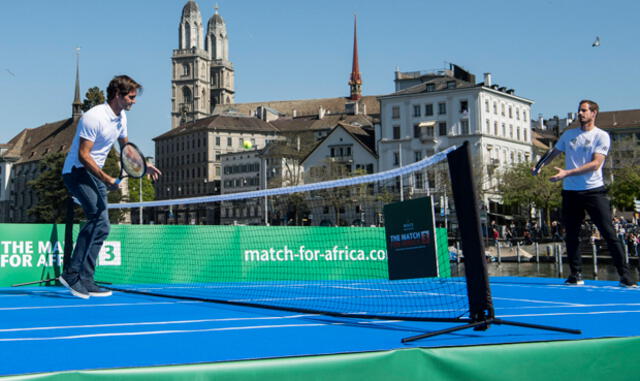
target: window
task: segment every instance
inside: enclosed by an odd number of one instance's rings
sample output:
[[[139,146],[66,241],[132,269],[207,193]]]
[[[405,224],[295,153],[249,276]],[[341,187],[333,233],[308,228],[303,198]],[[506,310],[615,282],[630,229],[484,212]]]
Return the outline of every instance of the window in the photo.
[[[444,121],[438,122],[439,136],[446,136],[447,134],[447,123]]]
[[[495,101],[493,104],[493,113],[497,115],[497,104]]]
[[[190,68],[189,64],[186,64],[186,63],[182,65],[183,69],[183,76],[189,76],[190,74]]]
[[[501,105],[501,115],[504,116],[505,116],[505,105],[503,102]]]
[[[392,119],[399,119],[400,117],[400,107],[398,106],[393,106],[392,109]]]
[[[435,84],[431,83],[427,83],[429,84],[426,84],[426,92],[434,92],[435,90]]]
[[[438,111],[439,115],[445,115],[447,111],[446,108],[446,103],[439,103],[438,106]]]
[[[447,89],[455,89],[456,87],[456,81],[447,81]]]
[[[520,120],[520,110],[518,109],[516,109],[516,119],[519,120]]]
[[[420,138],[421,134],[421,133],[420,129],[419,124],[414,124],[414,138]]]
[[[520,140],[521,135],[521,131],[519,127],[516,127],[516,139],[519,140]]]
[[[469,128],[469,121],[466,119],[464,119],[460,121],[461,127],[461,134],[463,135],[467,135],[470,133]]]
[[[514,137],[514,132],[513,125],[509,125],[509,136],[512,140]]]
[[[494,122],[494,135],[497,136],[498,136],[498,122]]]
[[[526,111],[523,111],[523,121],[525,121],[526,123],[527,119],[527,115]]]
[[[490,122],[487,118],[486,123],[486,133],[489,134],[490,134]]]
[[[422,160],[422,151],[414,151],[414,157],[416,162]]]
[[[216,146],[220,146],[221,142],[221,138],[218,136],[216,136],[215,140],[215,144]]]
[[[399,161],[400,163],[399,156],[399,152],[394,152],[393,155],[393,165],[397,165],[396,166],[400,164]]]
[[[513,111],[512,106],[509,106],[508,110],[508,114],[509,118],[513,118]]]
[[[425,107],[425,116],[433,116],[433,104],[426,104]]]
[[[420,105],[414,105],[413,108],[414,111],[413,116],[416,117],[420,117],[421,115],[421,109]]]
[[[468,101],[464,100],[460,101],[460,113],[464,113],[463,114],[468,112]]]
[[[506,126],[504,122],[503,124],[502,122],[501,127],[502,136],[505,136],[506,138]]]
[[[525,128],[523,131],[523,139],[525,142],[528,141],[527,131]]]
[[[426,129],[426,136],[430,137],[434,137],[434,127],[432,126],[427,126]]]
[[[400,127],[399,125],[395,125],[394,127],[393,125],[393,139],[400,139]]]
[[[228,137],[227,140],[227,146],[230,147],[232,146],[232,137]]]
[[[416,190],[417,189],[423,189],[424,184],[423,175],[422,173],[416,173],[415,176],[415,182],[414,182]]]
[[[485,102],[485,110],[486,112],[490,112],[490,107],[489,102],[487,99]]]

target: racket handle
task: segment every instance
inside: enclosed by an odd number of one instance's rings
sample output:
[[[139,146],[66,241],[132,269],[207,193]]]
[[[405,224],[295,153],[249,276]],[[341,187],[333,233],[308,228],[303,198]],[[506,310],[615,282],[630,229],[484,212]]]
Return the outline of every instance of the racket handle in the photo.
[[[119,185],[121,182],[122,178],[117,178],[114,184],[117,185]]]

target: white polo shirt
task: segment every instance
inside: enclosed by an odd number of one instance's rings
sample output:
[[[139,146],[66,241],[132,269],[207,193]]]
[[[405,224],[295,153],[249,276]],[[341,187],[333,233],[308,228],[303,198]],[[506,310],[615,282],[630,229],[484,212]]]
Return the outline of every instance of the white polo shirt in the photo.
[[[104,103],[96,106],[84,113],[79,122],[77,128],[70,150],[66,157],[62,173],[70,173],[73,167],[84,167],[79,158],[79,151],[80,137],[95,143],[91,150],[90,155],[99,167],[103,167],[109,152],[114,144],[118,139],[127,137],[127,120],[124,110],[117,116],[108,104]]]
[[[607,132],[596,127],[589,131],[585,131],[580,127],[565,131],[560,138],[555,148],[565,153],[565,169],[572,169],[580,167],[593,160],[593,155],[597,153],[607,156],[610,145],[610,138]],[[563,180],[563,189],[578,191],[592,189],[604,186],[602,170],[602,165],[597,170],[578,175],[565,177]]]

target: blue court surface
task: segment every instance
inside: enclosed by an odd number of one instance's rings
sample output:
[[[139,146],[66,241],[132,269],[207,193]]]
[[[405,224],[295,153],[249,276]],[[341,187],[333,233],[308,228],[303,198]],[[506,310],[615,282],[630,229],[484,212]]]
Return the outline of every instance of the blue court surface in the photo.
[[[73,297],[63,287],[0,288],[0,375],[11,375],[72,370],[138,367],[230,361],[378,351],[416,347],[447,347],[492,344],[638,336],[640,332],[640,289],[624,289],[609,281],[586,281],[585,286],[566,286],[561,279],[540,278],[496,277],[490,281],[497,318],[508,320],[583,330],[581,335],[576,335],[504,325],[494,325],[487,331],[464,330],[406,344],[401,343],[401,338],[455,326],[456,323],[412,322],[338,318],[201,302],[176,300],[116,292],[112,297],[83,300]]]

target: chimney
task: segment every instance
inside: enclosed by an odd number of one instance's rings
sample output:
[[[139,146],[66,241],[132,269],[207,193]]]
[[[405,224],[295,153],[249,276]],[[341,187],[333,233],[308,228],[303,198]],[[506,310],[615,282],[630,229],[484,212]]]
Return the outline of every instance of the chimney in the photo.
[[[325,114],[325,109],[321,106],[318,111],[318,119],[320,119],[320,120],[324,118]]]
[[[489,87],[493,84],[492,83],[491,73],[484,73],[484,85],[485,87]]]

